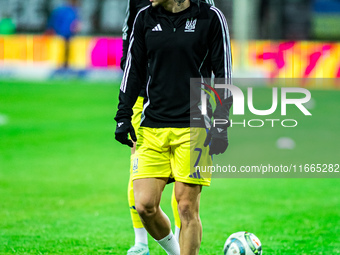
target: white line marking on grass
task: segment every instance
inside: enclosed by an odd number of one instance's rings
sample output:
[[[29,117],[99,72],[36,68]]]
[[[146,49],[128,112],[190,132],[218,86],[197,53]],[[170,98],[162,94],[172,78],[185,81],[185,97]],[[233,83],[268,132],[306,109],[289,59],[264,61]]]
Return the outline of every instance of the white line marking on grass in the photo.
[[[282,137],[278,139],[276,143],[277,148],[282,149],[284,149],[291,150],[295,148],[296,144],[294,140],[288,137]]]
[[[0,113],[0,126],[3,126],[8,124],[8,117],[5,115]]]

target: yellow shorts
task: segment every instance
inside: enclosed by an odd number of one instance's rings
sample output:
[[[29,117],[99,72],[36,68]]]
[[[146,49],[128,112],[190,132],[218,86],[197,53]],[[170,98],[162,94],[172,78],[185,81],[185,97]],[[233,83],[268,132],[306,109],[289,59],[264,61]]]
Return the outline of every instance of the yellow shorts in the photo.
[[[143,109],[143,104],[144,98],[142,97],[138,97],[137,101],[136,101],[134,106],[132,110],[133,110],[133,114],[132,119],[131,121],[133,126],[136,133],[137,135],[137,130],[139,129],[141,120],[141,116]]]
[[[209,147],[203,147],[206,136],[206,130],[203,128],[156,128],[140,127],[138,130],[136,152],[133,162],[132,180],[147,178],[166,177],[173,177],[177,181],[192,184],[197,184],[205,186],[210,186],[211,178],[211,173],[207,172],[201,172],[197,166],[212,166],[212,159],[209,155]]]

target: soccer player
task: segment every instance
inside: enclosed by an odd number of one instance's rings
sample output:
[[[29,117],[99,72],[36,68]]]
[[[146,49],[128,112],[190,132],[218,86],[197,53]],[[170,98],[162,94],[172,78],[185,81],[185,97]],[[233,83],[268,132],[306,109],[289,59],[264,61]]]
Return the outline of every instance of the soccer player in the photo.
[[[208,134],[205,133],[205,122],[199,112],[199,98],[194,98],[195,105],[190,105],[190,77],[210,77],[212,70],[217,78],[225,78],[227,83],[231,81],[231,55],[228,28],[223,14],[216,8],[197,0],[151,0],[152,5],[141,9],[137,15],[131,35],[129,49],[121,87],[119,108],[116,117],[117,124],[116,139],[122,143],[133,146],[133,142],[127,138],[129,132],[133,141],[137,141],[131,122],[132,110],[143,84],[147,80],[147,99],[144,105],[141,124],[138,133],[137,149],[133,164],[132,176],[136,208],[147,231],[163,248],[169,254],[198,254],[202,233],[202,228],[199,217],[199,203],[202,186],[210,186],[210,178],[191,174],[192,162],[189,154],[193,148],[190,143],[192,135],[204,136],[205,140],[197,139],[195,148],[200,150],[200,160],[211,165],[211,154],[223,153],[228,145],[227,126],[211,128]],[[170,176],[175,177],[175,193],[181,222],[180,249],[171,231],[169,220],[159,207],[162,192]],[[214,113],[214,118],[227,119],[232,101],[230,91],[219,91],[221,101]],[[190,129],[191,118],[197,121],[195,128]],[[196,111],[196,115],[190,116],[191,107]],[[199,92],[194,95],[201,95],[200,86],[196,88]],[[211,142],[210,148],[204,147]]]
[[[144,227],[140,219],[135,207],[134,197],[133,190],[133,184],[131,176],[130,177],[128,188],[128,199],[130,210],[131,217],[133,225],[135,236],[135,245],[128,250],[127,255],[131,255],[136,254],[145,255],[149,254],[147,232]],[[123,33],[122,40],[123,38],[123,55],[121,61],[121,68],[123,71],[125,67],[127,54],[129,46],[129,40],[135,18],[139,10],[146,6],[150,5],[150,0],[128,0],[127,8],[126,13],[126,17],[122,31]],[[143,101],[146,96],[146,92],[144,88],[143,88],[140,93],[138,98],[133,108],[132,124],[134,128],[134,130],[138,130],[140,124],[143,107]],[[175,220],[175,236],[177,241],[179,239],[180,227],[180,220],[177,208],[177,203],[175,198],[174,191],[173,191],[171,203]],[[133,157],[135,150],[135,143],[131,150],[132,157],[130,158],[133,164]],[[206,0],[207,3],[214,6],[214,0]],[[132,166],[131,168],[131,175],[132,173]]]

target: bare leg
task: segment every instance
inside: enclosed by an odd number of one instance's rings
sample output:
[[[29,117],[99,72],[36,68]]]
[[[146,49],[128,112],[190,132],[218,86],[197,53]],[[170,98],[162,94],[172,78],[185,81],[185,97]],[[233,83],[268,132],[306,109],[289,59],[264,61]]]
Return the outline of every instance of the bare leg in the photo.
[[[128,199],[131,218],[134,231],[135,235],[135,242],[134,246],[130,248],[127,254],[134,254],[134,251],[140,249],[141,244],[142,244],[146,245],[145,250],[147,250],[148,241],[148,237],[147,232],[145,229],[135,208],[135,204],[133,188],[132,173],[132,168],[134,163],[133,158],[133,156],[135,152],[136,147],[136,143],[133,143],[133,148],[131,148],[131,156],[130,175],[128,187]]]
[[[200,197],[202,186],[200,185],[188,184],[179,182],[175,182],[175,193],[178,204],[178,210],[181,221],[181,230],[179,239],[180,247],[180,255],[189,255],[198,254],[200,247],[202,236],[202,227],[199,215],[199,207]]]
[[[167,182],[167,178],[148,178],[146,179],[139,179],[133,181],[134,190],[135,202],[136,209],[139,215],[145,228],[152,237],[157,240],[160,240],[167,236],[171,231],[170,223],[168,218],[160,208],[160,203],[161,195],[165,186]]]

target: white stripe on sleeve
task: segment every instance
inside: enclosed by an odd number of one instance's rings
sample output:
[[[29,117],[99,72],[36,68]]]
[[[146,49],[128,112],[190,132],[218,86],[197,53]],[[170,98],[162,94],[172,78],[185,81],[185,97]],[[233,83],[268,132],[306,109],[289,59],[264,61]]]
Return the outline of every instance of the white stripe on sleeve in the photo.
[[[214,0],[206,0],[206,3],[211,4],[213,6],[215,6]]]
[[[123,78],[121,84],[120,90],[125,93],[126,91],[127,82],[131,66],[132,59],[131,50],[132,47],[134,42],[134,35],[135,23],[140,13],[150,7],[151,6],[146,6],[139,11],[134,21],[133,29],[131,33],[129,46],[127,54],[126,66],[125,66]]]
[[[209,8],[214,11],[217,15],[220,21],[222,29],[223,42],[224,46],[224,63],[225,75],[226,83],[231,85],[232,81],[231,82],[232,74],[232,61],[231,50],[229,32],[228,26],[225,18],[223,14],[220,10],[213,6]],[[225,98],[231,97],[231,93],[228,89],[225,92]]]

